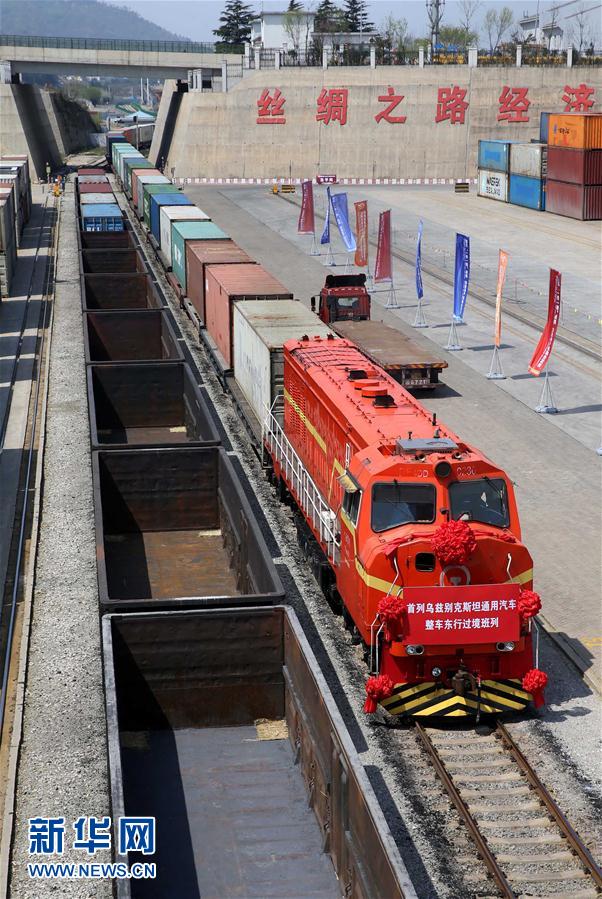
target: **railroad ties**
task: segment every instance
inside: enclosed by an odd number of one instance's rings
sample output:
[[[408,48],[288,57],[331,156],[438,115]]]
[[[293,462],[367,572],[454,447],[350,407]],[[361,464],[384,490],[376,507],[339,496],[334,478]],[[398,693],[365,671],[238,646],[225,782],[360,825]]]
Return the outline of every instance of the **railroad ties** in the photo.
[[[600,895],[602,876],[583,841],[577,836],[514,742],[506,728],[501,724],[490,735],[480,736],[469,730],[441,730],[416,724],[418,735],[449,795],[466,825],[489,872],[504,897],[556,897],[564,899],[594,899]]]

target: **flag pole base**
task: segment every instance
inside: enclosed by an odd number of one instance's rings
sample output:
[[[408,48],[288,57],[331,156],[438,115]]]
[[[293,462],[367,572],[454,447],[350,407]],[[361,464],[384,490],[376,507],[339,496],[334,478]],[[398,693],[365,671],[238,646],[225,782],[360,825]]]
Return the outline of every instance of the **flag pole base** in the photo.
[[[316,243],[315,233],[313,234],[312,235],[312,243],[310,253],[311,256],[316,256],[320,255],[319,250]]]
[[[327,258],[325,264],[327,266],[336,266],[336,264],[330,243],[328,246],[328,251]]]
[[[557,414],[558,410],[554,403],[549,378],[548,371],[546,368],[543,386],[538,405],[534,408],[536,412],[542,414]]]
[[[393,281],[391,281],[390,287],[384,309],[394,309],[401,308],[397,300],[396,293]]]
[[[369,265],[368,267],[367,265],[366,276],[366,284],[368,288],[372,288],[374,285],[373,277],[370,271]]]
[[[457,326],[456,321],[452,319],[449,332],[447,345],[444,347],[448,351],[461,351],[463,348],[459,342],[457,331]]]
[[[489,371],[487,375],[487,379],[496,379],[500,380],[506,378],[502,367],[501,358],[498,347],[494,346],[493,354]]]
[[[348,255],[347,254],[345,267],[344,272],[344,274],[348,274],[351,270],[352,266],[350,260],[350,256]]]
[[[422,300],[419,298],[414,321],[412,327],[417,328],[427,328],[429,327],[425,317],[424,310],[422,304]]]

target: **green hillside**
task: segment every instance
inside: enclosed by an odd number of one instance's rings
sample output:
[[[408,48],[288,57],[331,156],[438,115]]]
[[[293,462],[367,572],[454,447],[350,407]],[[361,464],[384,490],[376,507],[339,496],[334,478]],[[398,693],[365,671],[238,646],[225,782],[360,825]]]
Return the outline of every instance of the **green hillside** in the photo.
[[[34,36],[70,37],[154,40],[187,40],[145,19],[135,12],[126,8],[92,0],[0,0],[0,30],[5,34]]]

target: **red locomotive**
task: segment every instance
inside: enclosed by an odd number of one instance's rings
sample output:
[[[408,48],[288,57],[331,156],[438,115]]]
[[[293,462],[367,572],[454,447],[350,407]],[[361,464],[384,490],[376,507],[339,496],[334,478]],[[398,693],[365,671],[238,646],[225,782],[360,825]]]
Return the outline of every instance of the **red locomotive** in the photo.
[[[350,341],[318,338],[286,342],[284,357],[284,414],[270,414],[263,438],[276,474],[296,501],[326,560],[327,586],[338,595],[366,647],[373,675],[368,681],[366,711],[374,711],[378,702],[393,714],[417,716],[466,716],[521,711],[533,697],[538,702],[546,676],[532,667],[531,617],[540,609],[539,597],[532,592],[532,560],[523,542],[512,484],[503,471],[443,426],[387,374],[370,363]]]

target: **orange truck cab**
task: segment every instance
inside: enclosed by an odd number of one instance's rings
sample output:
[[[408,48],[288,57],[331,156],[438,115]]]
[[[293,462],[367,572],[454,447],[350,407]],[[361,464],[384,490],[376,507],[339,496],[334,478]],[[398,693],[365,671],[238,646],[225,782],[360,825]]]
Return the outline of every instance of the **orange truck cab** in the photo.
[[[325,324],[333,322],[349,320],[358,321],[370,319],[370,296],[365,285],[367,276],[363,273],[358,274],[338,275],[327,275],[325,284],[318,297],[311,297],[311,308]],[[316,300],[319,300],[319,305],[316,311]]]

